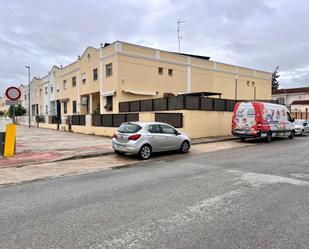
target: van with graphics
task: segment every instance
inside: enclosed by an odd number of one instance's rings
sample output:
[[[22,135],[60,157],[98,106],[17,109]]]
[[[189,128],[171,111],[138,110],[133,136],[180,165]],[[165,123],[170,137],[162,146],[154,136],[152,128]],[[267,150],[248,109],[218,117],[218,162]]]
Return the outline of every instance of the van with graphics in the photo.
[[[272,137],[282,137],[286,136],[290,138],[290,139],[294,138],[295,131],[294,126],[294,120],[288,110],[285,106],[276,104],[261,102],[239,102],[235,104],[232,120],[232,135],[239,137],[243,142],[248,138],[264,138],[268,143],[272,141]]]

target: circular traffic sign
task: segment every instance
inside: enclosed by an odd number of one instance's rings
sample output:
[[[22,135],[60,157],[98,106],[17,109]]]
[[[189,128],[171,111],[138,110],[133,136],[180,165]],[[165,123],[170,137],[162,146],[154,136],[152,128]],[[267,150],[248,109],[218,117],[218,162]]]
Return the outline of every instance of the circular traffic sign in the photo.
[[[6,97],[10,100],[19,100],[21,96],[21,91],[16,87],[10,87],[8,88],[7,88],[5,93]]]

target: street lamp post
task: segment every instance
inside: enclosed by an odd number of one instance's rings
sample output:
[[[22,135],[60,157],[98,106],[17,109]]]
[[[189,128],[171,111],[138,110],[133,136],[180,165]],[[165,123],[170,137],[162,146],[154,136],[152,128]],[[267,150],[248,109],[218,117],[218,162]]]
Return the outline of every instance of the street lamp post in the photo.
[[[29,121],[28,119],[29,128],[31,128],[31,102],[30,104],[31,100],[30,102],[31,98],[31,89],[30,74],[30,66],[26,66],[26,67],[28,70],[28,92],[29,90],[28,95],[28,113]]]

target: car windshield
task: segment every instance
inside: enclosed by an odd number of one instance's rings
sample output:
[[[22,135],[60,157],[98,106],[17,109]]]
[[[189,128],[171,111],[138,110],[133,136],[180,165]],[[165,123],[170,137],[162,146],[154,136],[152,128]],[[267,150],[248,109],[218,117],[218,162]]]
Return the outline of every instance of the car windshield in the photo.
[[[295,123],[296,124],[302,125],[301,124],[304,122],[300,120],[296,120]]]
[[[136,124],[128,123],[124,123],[118,128],[118,132],[123,133],[135,133],[139,131],[142,127]]]

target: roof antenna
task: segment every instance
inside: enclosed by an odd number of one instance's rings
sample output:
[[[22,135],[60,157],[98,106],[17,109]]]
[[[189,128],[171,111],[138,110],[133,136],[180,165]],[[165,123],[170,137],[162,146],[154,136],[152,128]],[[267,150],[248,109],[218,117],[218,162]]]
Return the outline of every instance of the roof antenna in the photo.
[[[178,41],[178,50],[180,53],[180,41],[182,38],[182,36],[180,36],[180,30],[181,32],[180,28],[180,24],[183,23],[184,23],[187,21],[179,19],[178,19],[177,23],[177,27]]]

